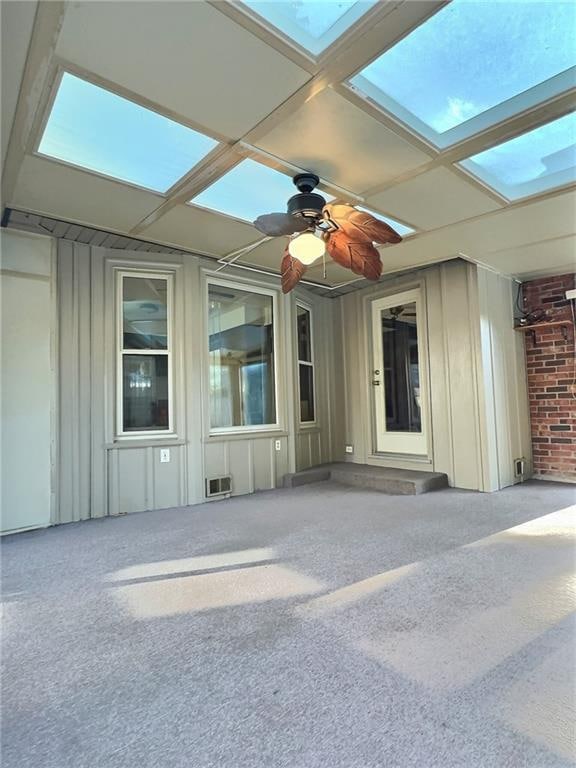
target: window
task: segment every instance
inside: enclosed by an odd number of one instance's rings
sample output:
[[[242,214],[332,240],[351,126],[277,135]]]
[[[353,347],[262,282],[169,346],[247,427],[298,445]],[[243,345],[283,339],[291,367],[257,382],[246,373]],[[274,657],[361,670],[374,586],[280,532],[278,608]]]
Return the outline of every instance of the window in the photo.
[[[318,55],[337,39],[371,7],[377,0],[299,0],[299,2],[267,1],[261,2],[249,0],[243,0],[246,5],[283,33],[314,55]]]
[[[315,422],[315,411],[314,368],[312,334],[311,314],[310,310],[297,304],[297,335],[300,417],[300,423]]]
[[[576,178],[576,113],[572,113],[464,160],[461,165],[510,200],[515,200],[573,182]]]
[[[42,154],[105,175],[159,192],[165,192],[216,146],[216,141],[196,131],[113,93],[68,73],[64,73],[38,150]]]
[[[189,203],[245,221],[252,222],[262,214],[277,211],[285,211],[288,199],[297,193],[291,177],[251,159],[245,159],[189,202]],[[333,196],[321,190],[320,192],[327,201],[334,200]]]
[[[351,85],[442,149],[573,87],[575,58],[574,35],[574,5],[569,2],[470,2],[466,0],[454,0],[352,78]]]
[[[252,223],[260,214],[276,211],[285,211],[288,199],[297,192],[290,177],[253,160],[247,159],[240,163],[193,199],[190,203]]]
[[[209,395],[210,399],[210,424],[212,430],[221,430],[276,425],[275,335],[274,330],[275,298],[273,293],[263,290],[240,288],[227,282],[210,282],[208,288]]]
[[[118,434],[172,432],[171,382],[171,326],[172,276],[152,273],[120,272],[118,276],[120,312],[119,345],[119,371]]]

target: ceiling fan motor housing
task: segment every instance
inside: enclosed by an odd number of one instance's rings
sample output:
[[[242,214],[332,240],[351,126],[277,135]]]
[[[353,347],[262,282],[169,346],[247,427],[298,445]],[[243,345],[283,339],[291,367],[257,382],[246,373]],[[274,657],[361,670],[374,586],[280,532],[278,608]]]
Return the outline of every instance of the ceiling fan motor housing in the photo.
[[[320,194],[310,192],[297,194],[290,198],[287,205],[287,212],[292,215],[303,217],[307,217],[316,218],[321,216],[323,207],[327,204],[325,200]]]

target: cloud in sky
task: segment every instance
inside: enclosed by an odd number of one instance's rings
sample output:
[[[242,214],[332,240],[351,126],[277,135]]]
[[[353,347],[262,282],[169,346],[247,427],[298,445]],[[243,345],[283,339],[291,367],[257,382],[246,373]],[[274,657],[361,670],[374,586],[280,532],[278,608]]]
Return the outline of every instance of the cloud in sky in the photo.
[[[447,107],[430,121],[432,126],[438,133],[442,133],[483,112],[485,108],[476,104],[472,101],[456,97],[447,97]]]

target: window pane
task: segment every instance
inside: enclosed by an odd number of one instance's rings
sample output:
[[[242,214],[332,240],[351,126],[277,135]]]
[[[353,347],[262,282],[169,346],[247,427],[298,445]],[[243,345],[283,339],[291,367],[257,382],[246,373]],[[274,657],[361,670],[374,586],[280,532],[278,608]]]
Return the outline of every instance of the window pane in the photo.
[[[193,204],[251,222],[264,213],[271,211],[285,211],[287,201],[296,191],[290,177],[253,160],[244,160],[190,201]]]
[[[184,175],[217,145],[216,141],[194,130],[73,75],[64,73],[39,148],[40,153],[114,178],[143,186],[163,193]]]
[[[210,398],[211,424],[212,428],[272,424],[276,423],[273,316],[273,301],[272,297],[225,286],[209,285],[209,318]]]
[[[299,364],[299,380],[300,402],[300,421],[305,422],[314,421],[314,397],[313,374],[313,368],[311,365]]]
[[[386,422],[386,431],[399,432],[421,432],[421,422],[417,320],[416,311],[416,303],[412,303],[389,308],[382,311],[382,327]]]
[[[123,355],[123,431],[160,430],[167,430],[169,426],[168,377],[168,355]]]
[[[462,162],[462,165],[509,199],[515,200],[572,182],[576,179],[576,114],[572,113],[482,152]]]
[[[123,277],[123,344],[125,349],[167,349],[167,280],[138,277]]]
[[[310,312],[302,307],[297,307],[297,323],[298,345],[298,360],[305,361],[311,362],[311,350],[310,327]]]
[[[189,203],[246,221],[253,222],[259,215],[272,211],[285,211],[287,200],[297,192],[290,176],[250,159],[245,159],[194,198]],[[335,198],[322,190],[321,193],[328,202]]]

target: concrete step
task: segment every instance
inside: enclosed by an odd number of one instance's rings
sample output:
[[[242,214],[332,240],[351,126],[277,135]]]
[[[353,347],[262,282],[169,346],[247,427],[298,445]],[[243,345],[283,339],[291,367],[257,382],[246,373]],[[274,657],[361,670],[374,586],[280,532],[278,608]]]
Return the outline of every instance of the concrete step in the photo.
[[[284,476],[284,487],[293,487],[332,479],[330,480],[346,485],[366,488],[393,495],[414,495],[448,487],[447,474],[439,473],[379,467],[348,462],[323,465]]]

